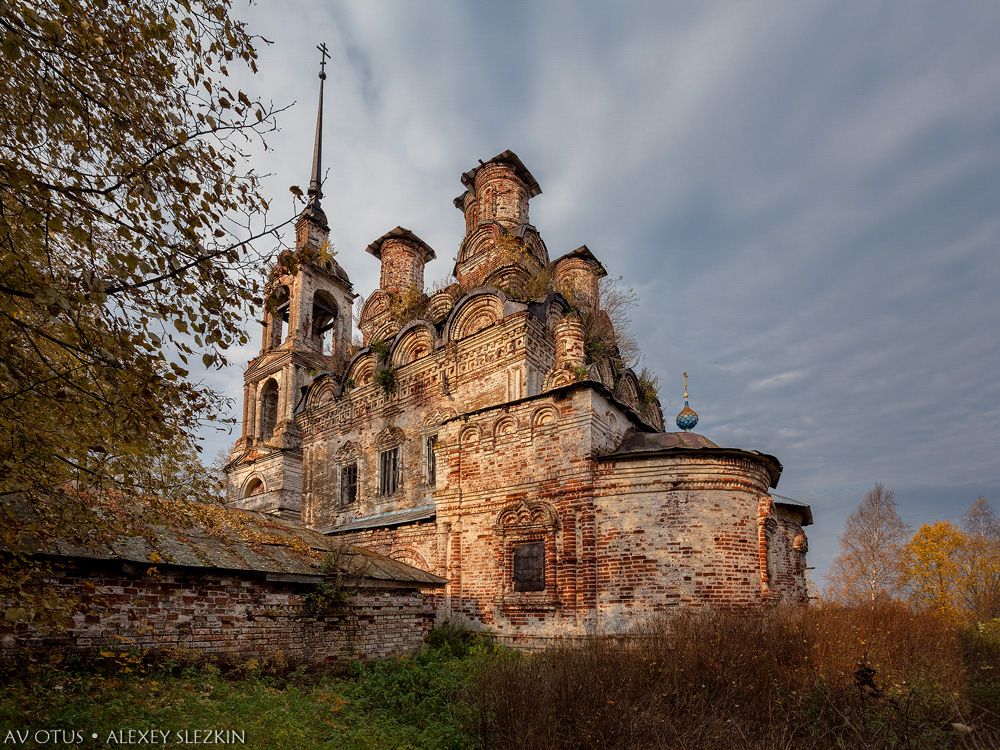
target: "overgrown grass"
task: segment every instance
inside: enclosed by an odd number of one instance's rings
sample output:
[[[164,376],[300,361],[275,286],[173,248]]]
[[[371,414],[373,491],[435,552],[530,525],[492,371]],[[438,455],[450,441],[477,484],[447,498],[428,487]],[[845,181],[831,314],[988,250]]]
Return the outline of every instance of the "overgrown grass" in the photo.
[[[448,628],[433,632],[426,648],[414,657],[357,665],[338,673],[288,671],[279,663],[244,662],[227,668],[170,660],[148,664],[116,654],[97,666],[36,669],[13,676],[0,691],[0,730],[24,727],[83,729],[104,739],[112,729],[154,727],[168,731],[203,728],[244,730],[250,748],[621,748],[983,748],[1000,746],[1000,622],[963,633],[931,617],[890,606],[871,611],[827,607],[762,613],[693,611],[647,627],[628,640],[597,640],[529,655],[502,649],[473,634]],[[953,727],[954,722],[973,727],[970,733]]]
[[[282,669],[280,664],[234,663],[222,669],[209,663],[186,667],[180,661],[159,661],[151,665],[110,651],[103,662],[89,662],[85,671],[78,666],[57,671],[48,667],[10,678],[0,690],[0,742],[5,731],[18,728],[79,729],[87,735],[83,747],[102,746],[112,730],[155,728],[169,732],[200,729],[233,729],[245,732],[245,748],[324,748],[354,750],[429,748],[459,749],[480,747],[478,739],[467,732],[469,707],[458,699],[469,677],[495,656],[495,647],[473,635],[447,630],[435,633],[429,646],[414,657],[359,664],[337,673]],[[46,746],[30,742],[17,747],[29,748]],[[91,732],[97,732],[99,741],[90,740]],[[281,674],[266,674],[276,668]]]
[[[827,607],[760,613],[716,611],[688,612],[645,628],[630,640],[593,640],[582,647],[556,648],[536,656],[498,662],[473,675],[465,698],[473,708],[477,736],[491,747],[574,748],[894,748],[1000,747],[996,668],[1000,665],[1000,648],[981,637],[963,647],[963,634],[940,620],[890,605],[873,611]],[[973,727],[970,734],[952,724]]]

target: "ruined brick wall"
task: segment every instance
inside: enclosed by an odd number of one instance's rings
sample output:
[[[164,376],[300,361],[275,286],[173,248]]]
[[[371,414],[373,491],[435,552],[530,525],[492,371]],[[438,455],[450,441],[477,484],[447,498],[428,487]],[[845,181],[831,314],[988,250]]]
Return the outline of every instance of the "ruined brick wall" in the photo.
[[[440,534],[437,522],[432,520],[384,528],[366,529],[354,531],[343,534],[335,533],[335,537],[339,540],[342,536],[346,543],[370,550],[429,572],[446,569],[447,562],[443,556],[443,545],[439,543]]]
[[[421,325],[400,334],[391,354],[396,386],[388,393],[373,381],[378,364],[374,352],[354,360],[347,376],[354,386],[338,398],[332,387],[315,393],[300,420],[304,437],[303,518],[307,525],[324,530],[356,519],[434,504],[448,458],[439,435],[436,462],[440,468],[434,486],[429,483],[427,437],[438,434],[441,423],[458,414],[526,397],[541,390],[543,378],[554,360],[555,343],[546,326],[522,307],[503,319],[503,301],[494,295],[471,301],[451,319],[453,339],[437,348],[431,332]],[[390,495],[379,495],[379,452],[399,446],[401,467],[399,489]],[[341,503],[341,474],[343,466],[357,463],[358,489],[356,501],[346,506]],[[419,345],[427,352],[411,360],[406,354]]]
[[[183,648],[218,656],[263,659],[280,655],[291,661],[332,662],[360,658],[377,658],[414,651],[422,644],[433,623],[434,609],[419,592],[403,589],[364,589],[350,596],[347,603],[323,615],[308,615],[302,598],[313,588],[313,584],[268,581],[261,576],[161,567],[152,576],[127,564],[86,562],[56,568],[43,584],[59,592],[64,601],[76,602],[70,629],[42,636],[25,623],[0,622],[0,641],[4,652],[13,655],[19,648],[89,650],[108,647],[150,649]]]
[[[808,549],[807,538],[798,515],[778,508],[776,515],[777,526],[768,551],[770,556],[769,562],[772,592],[776,601],[798,604],[808,604],[809,598],[806,575],[806,556]]]
[[[757,517],[759,499],[766,493],[769,482],[764,468],[747,459],[695,456],[657,457],[605,462],[595,489],[598,521],[598,586],[601,592],[599,606],[602,631],[614,632],[625,622],[635,619],[636,609],[648,614],[680,604],[753,604],[762,602]]]

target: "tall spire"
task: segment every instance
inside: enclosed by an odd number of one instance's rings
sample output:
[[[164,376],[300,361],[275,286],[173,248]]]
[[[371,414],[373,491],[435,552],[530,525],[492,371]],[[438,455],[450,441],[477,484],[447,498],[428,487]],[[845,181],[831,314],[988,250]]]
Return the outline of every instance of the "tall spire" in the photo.
[[[326,78],[325,67],[326,61],[330,56],[327,45],[323,43],[317,47],[321,54],[321,69],[319,74],[320,84],[319,97],[312,168],[310,183],[308,190],[309,201],[308,206],[320,210],[320,200],[323,196],[321,186],[322,138],[324,82]]]

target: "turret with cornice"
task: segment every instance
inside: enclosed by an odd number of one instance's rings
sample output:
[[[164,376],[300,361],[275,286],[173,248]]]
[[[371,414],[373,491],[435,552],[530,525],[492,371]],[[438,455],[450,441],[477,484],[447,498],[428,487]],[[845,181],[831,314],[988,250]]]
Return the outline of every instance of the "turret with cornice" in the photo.
[[[529,221],[529,200],[542,192],[539,184],[514,152],[506,150],[462,175],[461,180],[466,189],[453,203],[464,212],[466,220],[466,234],[460,249],[454,272],[457,280],[465,288],[487,285],[501,288],[510,287],[541,271],[549,264],[548,253],[537,230]]]

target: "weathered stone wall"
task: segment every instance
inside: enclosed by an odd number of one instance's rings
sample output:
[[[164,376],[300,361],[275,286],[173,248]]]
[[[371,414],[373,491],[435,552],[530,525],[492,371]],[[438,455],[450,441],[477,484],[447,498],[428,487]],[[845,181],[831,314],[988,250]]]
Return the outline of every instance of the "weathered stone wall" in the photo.
[[[0,621],[0,644],[10,657],[20,649],[43,649],[93,650],[107,647],[148,649],[183,648],[217,656],[263,659],[280,655],[289,660],[327,663],[359,658],[378,658],[414,651],[424,642],[434,620],[434,609],[417,590],[365,588],[349,596],[347,603],[322,615],[309,615],[304,609],[304,597],[316,584],[273,581],[259,575],[244,575],[207,570],[160,567],[148,575],[145,567],[111,562],[86,561],[58,566],[43,583],[67,602],[76,602],[70,628],[58,630],[58,635],[41,635],[28,625]]]
[[[808,549],[807,538],[797,514],[785,512],[779,507],[776,514],[777,528],[769,548],[773,598],[787,603],[808,604],[809,596],[806,575],[806,556]]]
[[[428,482],[427,437],[438,434],[441,423],[455,415],[539,393],[543,379],[554,359],[554,340],[545,325],[520,305],[505,319],[503,299],[492,294],[472,297],[454,311],[450,330],[456,337],[439,347],[427,329],[422,327],[400,332],[388,356],[395,365],[395,387],[388,393],[373,381],[377,365],[375,353],[363,354],[352,363],[347,376],[355,386],[338,398],[333,385],[310,396],[309,409],[300,417],[304,438],[303,517],[308,525],[321,529],[342,525],[353,520],[434,503],[434,491],[442,486],[442,475],[449,464],[447,447],[439,435],[436,454],[437,480],[433,488]],[[399,490],[391,495],[378,495],[379,452],[399,445],[402,464]],[[341,505],[341,467],[356,462],[358,467],[358,499],[348,507]],[[413,360],[395,354],[407,352],[412,340],[426,347],[427,353]]]
[[[768,480],[763,468],[747,459],[690,456],[635,458],[604,463],[595,489],[598,523],[598,579],[601,632],[617,632],[625,623],[636,620],[636,610],[648,614],[680,604],[750,604],[762,602],[757,517],[759,498],[767,492]]]

